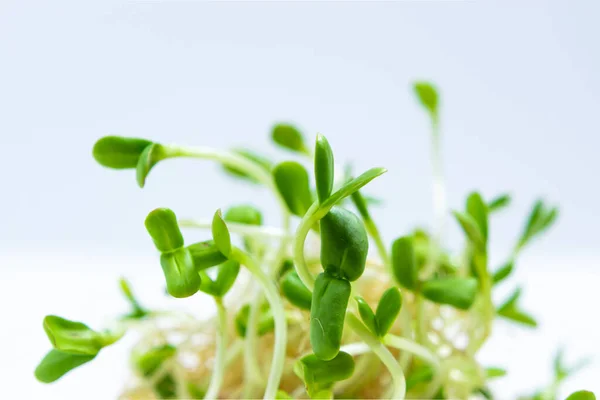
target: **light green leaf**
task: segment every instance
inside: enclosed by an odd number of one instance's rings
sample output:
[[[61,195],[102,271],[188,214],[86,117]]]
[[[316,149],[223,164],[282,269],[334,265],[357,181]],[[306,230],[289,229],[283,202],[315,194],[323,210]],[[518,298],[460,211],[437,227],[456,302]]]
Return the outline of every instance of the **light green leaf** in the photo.
[[[229,258],[232,250],[230,235],[229,231],[225,222],[222,217],[220,209],[215,212],[212,223],[212,233],[214,242],[217,248],[225,257]]]
[[[350,378],[354,372],[355,362],[350,354],[343,352],[339,352],[333,359],[325,361],[320,359],[313,354],[304,357],[294,363],[294,371],[298,377],[304,381],[308,393],[311,398],[317,398],[322,396],[319,393],[331,388],[333,383]]]
[[[479,193],[473,192],[468,196],[466,204],[466,208],[467,214],[469,214],[477,224],[483,238],[484,243],[487,243],[488,239],[488,211],[487,206]]]
[[[375,314],[372,309],[369,305],[363,298],[359,296],[355,296],[355,298],[362,321],[373,334],[377,335],[378,331],[376,321]]]
[[[154,143],[145,148],[139,158],[136,168],[136,177],[139,187],[143,188],[145,184],[146,179],[150,171],[154,166],[158,162],[168,157],[167,153],[162,145]]]
[[[56,381],[69,372],[74,369],[94,359],[97,355],[84,355],[67,353],[54,349],[49,351],[36,368],[34,374],[37,380],[43,383],[51,383]]]
[[[230,207],[224,214],[224,220],[228,222],[232,222],[236,223],[252,225],[262,225],[263,218],[261,213],[258,209],[253,206],[245,204]]]
[[[201,282],[199,290],[212,296],[219,297],[224,297],[234,284],[240,269],[240,264],[233,260],[229,260],[218,266],[217,271],[217,277],[213,280],[203,271],[200,272]]]
[[[167,290],[170,295],[176,298],[185,298],[194,295],[198,290],[201,283],[201,279],[194,264],[194,261],[188,249],[186,248],[182,248],[170,253],[163,253],[160,258],[161,265],[167,286]]]
[[[549,208],[539,199],[534,205],[530,213],[524,230],[518,244],[518,249],[522,248],[531,241],[531,240],[545,231],[554,223],[558,215],[558,208]]]
[[[391,287],[384,292],[378,304],[375,316],[377,331],[378,336],[383,337],[388,333],[399,314],[402,304],[402,298],[399,290],[395,287]]]
[[[213,240],[209,240],[207,241],[200,242],[187,246],[186,248],[189,252],[193,261],[194,267],[199,271],[218,265],[226,261],[227,257],[220,252]]]
[[[490,213],[498,211],[506,207],[510,204],[511,200],[511,198],[509,194],[502,194],[491,200],[488,204],[488,209]]]
[[[172,252],[184,246],[184,240],[181,232],[179,228],[176,216],[174,212],[167,208],[157,208],[148,214],[145,221],[145,226],[153,241],[157,249],[162,253]]]
[[[359,190],[374,179],[388,171],[384,168],[372,168],[355,178],[345,184],[328,198],[326,201],[321,204],[321,209],[329,209],[346,197]]]
[[[476,248],[480,250],[485,251],[485,240],[477,222],[471,215],[458,212],[454,211],[453,214],[460,225],[464,232],[467,237]]]
[[[121,277],[119,281],[120,287],[123,294],[128,301],[132,308],[132,312],[126,316],[126,318],[133,319],[142,319],[148,315],[148,311],[143,307],[140,304],[134,295],[131,289],[129,284],[125,278]]]
[[[319,202],[322,203],[330,196],[333,188],[334,178],[334,158],[332,150],[325,136],[318,134],[316,141],[314,161],[314,167],[317,195]]]
[[[584,390],[580,390],[570,394],[566,399],[567,400],[596,400],[596,397],[593,392]]]
[[[491,379],[503,377],[508,373],[505,369],[498,367],[489,367],[485,369],[485,371],[487,379]]]
[[[54,315],[49,315],[44,318],[43,327],[53,347],[58,350],[67,353],[85,355],[96,355],[108,342],[101,334],[91,329],[86,325],[80,322],[71,321]]]
[[[274,321],[272,313],[268,305],[266,303],[261,307],[257,327],[257,332],[260,337],[274,330]],[[243,338],[245,337],[250,310],[250,305],[246,303],[238,312],[235,320],[236,330],[239,336]]]
[[[98,140],[95,144],[92,151],[94,159],[101,165],[109,168],[118,169],[131,169],[136,168],[140,156],[147,147],[154,142],[138,138],[131,138],[116,136],[107,136]]]
[[[272,168],[272,162],[266,157],[248,149],[233,149],[232,152],[251,161],[259,166],[269,173]],[[222,165],[224,171],[236,178],[241,179],[253,184],[257,184],[260,182],[253,177],[249,175],[244,171],[234,167],[227,165]]]
[[[281,290],[284,296],[294,305],[302,309],[310,311],[312,299],[312,293],[304,284],[299,277],[295,270],[289,270],[284,276],[281,282]]]
[[[283,148],[293,151],[302,153],[309,154],[302,133],[297,128],[292,125],[283,123],[278,123],[272,129],[272,133],[271,135],[272,139],[275,143]]]
[[[437,116],[438,112],[439,98],[436,88],[432,84],[428,82],[415,82],[414,87],[415,92],[420,102],[430,114]]]
[[[521,289],[517,288],[513,293],[503,304],[499,306],[497,310],[497,314],[502,317],[527,326],[536,327],[537,323],[535,319],[531,316],[520,310],[518,306],[518,301],[521,294]]]
[[[447,304],[463,310],[469,309],[473,303],[477,294],[478,284],[476,278],[445,277],[447,278],[435,278],[424,282],[421,289],[423,296],[431,301],[442,304]]]
[[[274,182],[291,213],[302,218],[311,205],[313,200],[309,185],[309,178],[305,168],[299,163],[291,161],[287,161],[279,164],[274,168],[273,172]]]

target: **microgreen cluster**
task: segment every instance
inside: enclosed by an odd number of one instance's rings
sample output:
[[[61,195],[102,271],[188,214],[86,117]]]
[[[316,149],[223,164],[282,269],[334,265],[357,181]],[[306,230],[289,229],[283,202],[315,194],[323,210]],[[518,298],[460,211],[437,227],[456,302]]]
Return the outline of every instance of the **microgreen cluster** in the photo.
[[[206,220],[180,219],[169,207],[149,211],[144,224],[157,253],[168,296],[180,299],[210,295],[217,311],[213,317],[201,319],[183,312],[148,309],[138,301],[126,279],[120,279],[121,289],[132,311],[118,318],[111,329],[96,331],[82,323],[51,315],[44,318],[44,328],[52,347],[34,372],[38,380],[49,384],[73,370],[89,362],[131,330],[140,333],[138,343],[132,351],[133,383],[124,390],[123,398],[357,398],[432,399],[481,397],[493,399],[488,383],[507,374],[503,368],[479,364],[477,354],[490,336],[497,317],[533,329],[537,320],[522,308],[519,287],[501,305],[492,301],[494,289],[511,277],[520,254],[557,219],[557,209],[537,200],[512,251],[503,265],[494,269],[489,262],[490,219],[511,202],[507,193],[490,199],[477,192],[469,193],[461,209],[447,209],[440,150],[439,97],[434,85],[424,82],[414,84],[415,94],[431,120],[432,157],[435,222],[431,232],[423,229],[400,233],[389,245],[383,240],[370,210],[381,202],[363,193],[363,187],[386,172],[385,168],[373,168],[355,177],[349,168],[340,166],[326,137],[318,133],[313,146],[297,128],[288,124],[275,124],[271,136],[274,143],[287,152],[288,160],[279,163],[246,149],[225,150],[164,144],[137,138],[109,136],[97,140],[92,153],[98,164],[113,169],[135,169],[138,187],[144,187],[154,166],[170,158],[195,158],[215,161],[232,177],[270,191],[277,200],[282,227],[265,226],[262,211],[250,204],[227,204],[225,211],[212,210]],[[556,400],[559,385],[580,366],[566,367],[560,352],[555,361],[555,376],[550,385],[523,399]],[[464,249],[457,256],[444,249],[445,220],[452,217],[464,234]],[[206,229],[206,240],[188,244],[181,229]],[[581,391],[568,396],[570,400],[595,399],[593,393]]]

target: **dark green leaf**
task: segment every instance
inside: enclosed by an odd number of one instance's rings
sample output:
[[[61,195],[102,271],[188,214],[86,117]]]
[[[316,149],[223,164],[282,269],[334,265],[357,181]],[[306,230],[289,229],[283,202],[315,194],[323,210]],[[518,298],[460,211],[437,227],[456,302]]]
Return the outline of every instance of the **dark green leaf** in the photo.
[[[573,393],[569,395],[566,399],[567,400],[596,400],[596,397],[593,392],[584,390],[580,390]]]
[[[140,156],[146,147],[152,144],[152,142],[144,139],[113,136],[107,136],[98,140],[93,147],[93,156],[98,163],[106,167],[117,169],[131,169],[136,168]]]
[[[194,261],[188,249],[185,247],[170,253],[162,253],[160,260],[167,286],[167,290],[170,295],[176,298],[185,298],[194,295],[198,290],[201,283],[201,279],[194,264]]]
[[[418,272],[413,243],[413,238],[410,236],[405,236],[397,239],[393,242],[391,256],[393,270],[395,279],[404,287],[413,290],[417,287],[418,281]]]
[[[54,315],[49,315],[44,318],[43,327],[51,343],[54,348],[63,352],[74,354],[87,355],[96,355],[106,344],[103,335],[91,329],[86,325],[80,322],[71,321]]]
[[[268,305],[265,302],[260,309],[257,327],[257,332],[260,337],[274,330],[274,321],[272,313]],[[238,312],[235,319],[236,331],[240,337],[245,337],[246,333],[250,309],[250,305],[246,303]]]
[[[321,263],[324,269],[334,276],[342,276],[350,281],[354,281],[360,277],[364,271],[368,252],[369,243],[367,233],[363,223],[354,213],[340,207],[333,207],[320,221],[321,249],[320,255]]]
[[[436,278],[424,282],[421,288],[423,296],[431,301],[442,304],[447,304],[463,310],[469,309],[473,303],[477,294],[478,284],[476,278],[445,277],[447,278]]]
[[[306,147],[304,138],[301,132],[294,126],[289,124],[280,123],[275,125],[272,129],[272,139],[275,143],[284,148],[297,152],[308,154],[308,151]]]
[[[145,317],[148,315],[148,311],[143,308],[133,294],[129,284],[125,278],[120,278],[120,287],[123,294],[126,298],[130,304],[132,308],[132,312],[126,318],[136,319],[140,319]]]
[[[201,282],[199,290],[216,297],[224,297],[234,284],[240,269],[240,264],[233,260],[229,260],[218,266],[216,279],[212,280],[204,271],[200,271]]]
[[[220,209],[215,212],[212,223],[212,233],[214,242],[217,248],[224,256],[229,257],[231,253],[232,249],[231,241],[229,231],[225,222],[222,217]]]
[[[505,264],[496,271],[493,274],[493,284],[497,284],[501,282],[507,278],[512,272],[514,268],[514,261],[511,260]]]
[[[510,204],[511,200],[511,198],[509,194],[503,194],[498,196],[492,200],[488,203],[488,209],[489,213],[498,211],[506,207]]]
[[[261,225],[263,220],[262,215],[260,211],[254,207],[250,205],[239,205],[230,207],[225,213],[224,216],[224,221],[231,222],[252,225]]]
[[[474,192],[469,195],[467,199],[466,208],[467,213],[470,215],[477,224],[483,238],[484,243],[487,243],[488,237],[488,211],[487,206],[479,193]]]
[[[199,271],[221,264],[228,259],[219,250],[213,240],[206,241],[199,242],[186,247],[192,258],[195,269]]]
[[[157,208],[148,214],[145,221],[145,226],[153,241],[156,247],[160,252],[165,253],[171,252],[181,248],[184,244],[184,240],[181,232],[179,228],[176,216],[174,212],[167,208]]]
[[[292,214],[303,217],[307,210],[312,204],[313,200],[309,185],[309,179],[308,174],[303,166],[297,162],[289,161],[278,164],[273,170],[273,175],[275,184],[289,209]]]
[[[472,216],[455,211],[453,214],[459,223],[464,232],[467,237],[476,248],[480,250],[485,250],[485,240],[483,235],[476,220]]]
[[[151,169],[160,161],[168,157],[168,155],[162,145],[154,143],[145,148],[139,158],[136,168],[136,178],[139,186],[142,188],[144,187],[146,179]]]
[[[369,213],[366,200],[359,191],[357,191],[353,193],[352,192],[351,199],[360,215],[365,221],[371,220],[371,217]]]
[[[378,336],[383,337],[389,332],[400,311],[402,304],[402,298],[399,290],[395,287],[391,287],[385,291],[379,301],[375,315],[377,331]]]
[[[346,183],[321,204],[321,209],[328,209],[332,207],[343,199],[351,195],[355,192],[359,190],[371,181],[381,175],[388,171],[384,168],[372,168],[355,178]]]
[[[413,369],[406,379],[406,386],[407,390],[410,390],[419,384],[424,383],[430,382],[433,378],[435,372],[432,366],[428,365],[421,365]]]
[[[263,168],[266,172],[270,172],[272,168],[272,162],[267,158],[259,154],[247,149],[233,149],[232,152],[258,165]],[[227,165],[223,165],[223,169],[228,173],[233,176],[247,181],[254,184],[260,183],[253,177],[249,175],[244,171],[234,167]]]
[[[416,82],[414,85],[414,89],[417,96],[421,104],[433,115],[438,115],[438,94],[436,89],[431,83],[427,82]]]
[[[359,313],[363,322],[372,333],[376,335],[378,334],[377,324],[376,321],[375,314],[372,309],[366,301],[360,296],[356,296],[355,298],[358,307]]]
[[[326,272],[318,275],[314,288],[311,307],[310,326],[310,341],[313,351],[318,358],[322,360],[331,360],[337,355],[340,349],[346,311],[351,290],[351,286],[349,280],[334,278]]]
[[[312,295],[311,291],[304,285],[295,270],[291,270],[285,274],[281,282],[281,290],[285,297],[294,305],[305,310],[310,310],[311,307]]]
[[[314,164],[315,177],[318,199],[320,203],[323,203],[331,194],[333,188],[334,178],[334,159],[332,150],[325,136],[318,134],[317,136],[315,149]]]
[[[344,352],[339,352],[335,357],[329,360],[323,360],[312,354],[304,357],[297,361],[294,366],[294,371],[304,382],[310,397],[315,398],[320,397],[319,393],[330,388],[333,383],[350,378],[354,372],[355,365],[352,356]]]
[[[35,370],[35,376],[38,381],[45,383],[51,383],[59,379],[70,371],[94,359],[96,355],[85,355],[66,353],[52,348],[41,361]]]

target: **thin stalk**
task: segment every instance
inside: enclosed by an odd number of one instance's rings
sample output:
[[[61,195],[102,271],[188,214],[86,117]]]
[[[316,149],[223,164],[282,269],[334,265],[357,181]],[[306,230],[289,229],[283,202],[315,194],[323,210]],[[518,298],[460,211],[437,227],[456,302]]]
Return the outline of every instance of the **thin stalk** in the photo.
[[[438,357],[425,347],[405,338],[397,336],[391,334],[387,334],[383,339],[383,343],[388,346],[407,352],[409,352],[427,362],[437,367],[440,363]]]
[[[248,398],[251,397],[251,392],[255,385],[257,385],[261,383],[263,379],[261,372],[261,368],[258,362],[257,352],[258,346],[258,333],[257,328],[259,316],[259,303],[260,297],[257,293],[257,299],[250,306],[246,330],[246,334],[244,340],[244,364],[245,374],[244,397]]]
[[[307,288],[312,291],[314,287],[315,279],[309,269],[304,256],[304,246],[307,235],[312,227],[320,218],[316,213],[319,208],[319,203],[315,201],[307,211],[297,228],[295,236],[294,249],[294,264],[299,277]]]
[[[280,238],[289,237],[285,231],[277,227],[261,226],[238,223],[231,222],[227,222],[227,226],[230,232],[239,234],[245,236],[271,238]],[[182,219],[178,221],[179,226],[184,227],[191,227],[196,228],[211,229],[212,224],[212,220],[186,219]]]
[[[216,351],[215,362],[210,383],[204,398],[207,399],[217,399],[223,380],[225,370],[226,354],[227,321],[226,310],[221,299],[216,297],[215,300],[217,311],[217,317]]]
[[[355,315],[354,313],[347,313],[346,320],[349,325],[379,358],[389,371],[391,375],[394,385],[392,399],[397,399],[401,400],[405,398],[406,392],[406,382],[403,370],[402,369],[392,354],[383,344],[380,340],[373,335]]]
[[[376,246],[384,267],[388,269],[392,273],[391,261],[384,242],[383,241],[379,230],[374,222],[371,218],[367,218],[369,219],[364,219],[364,223],[367,231],[373,240]]]
[[[284,307],[275,285],[250,256],[241,250],[234,247],[232,250],[232,258],[247,267],[250,272],[254,275],[262,286],[266,298],[270,305],[274,320],[275,326],[275,339],[272,363],[264,396],[264,399],[271,399],[275,398],[281,379],[283,373],[286,353],[287,335],[287,328]]]

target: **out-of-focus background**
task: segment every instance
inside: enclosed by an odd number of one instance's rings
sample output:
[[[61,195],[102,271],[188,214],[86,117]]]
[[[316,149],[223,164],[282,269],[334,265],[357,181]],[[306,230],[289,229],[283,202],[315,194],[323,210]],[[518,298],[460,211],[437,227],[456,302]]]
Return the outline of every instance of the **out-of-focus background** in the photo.
[[[385,204],[373,211],[388,242],[418,225],[430,226],[432,218],[428,120],[416,102],[410,85],[419,78],[434,81],[441,91],[444,164],[451,208],[461,208],[467,193],[476,188],[489,198],[506,190],[513,195],[513,206],[492,219],[492,260],[499,265],[515,242],[532,202],[540,197],[560,206],[559,223],[519,259],[517,275],[498,292],[499,300],[517,285],[524,286],[523,306],[540,319],[540,329],[534,332],[500,323],[482,357],[485,363],[509,367],[510,375],[495,386],[502,400],[543,387],[551,378],[551,360],[558,346],[564,345],[568,361],[592,355],[592,364],[566,383],[560,395],[581,388],[600,391],[600,351],[597,316],[600,264],[598,196],[599,148],[597,117],[600,104],[600,53],[598,48],[600,3],[592,0],[561,1],[235,2],[193,1],[2,1],[0,9],[0,135],[2,139],[0,207],[0,306],[5,398],[115,398],[127,375],[127,342],[103,351],[98,359],[48,387],[34,381],[33,368],[49,347],[40,322],[45,314],[54,313],[98,325],[127,309],[118,292],[117,279],[124,274],[147,304],[173,305],[162,296],[162,273],[142,221],[153,207],[169,206],[181,216],[210,217],[216,208],[249,201],[269,211],[275,203],[268,193],[229,179],[213,163],[190,160],[172,160],[153,171],[144,190],[137,187],[133,171],[113,171],[98,166],[90,154],[96,139],[107,134],[143,137],[159,141],[229,148],[241,145],[285,160],[268,141],[270,127],[277,121],[295,122],[312,141],[317,131],[327,135],[339,162],[352,161],[357,172],[373,166],[386,166],[390,172],[369,186],[368,193],[385,199]],[[460,230],[449,221],[449,247],[461,244]],[[269,215],[266,222],[276,224],[278,217]]]

